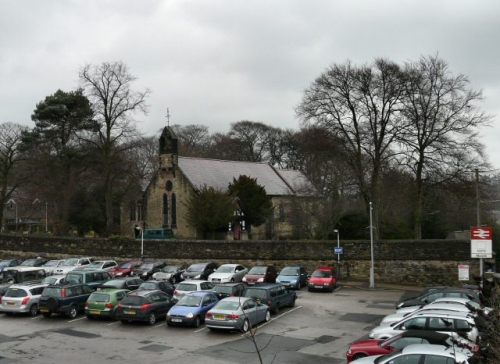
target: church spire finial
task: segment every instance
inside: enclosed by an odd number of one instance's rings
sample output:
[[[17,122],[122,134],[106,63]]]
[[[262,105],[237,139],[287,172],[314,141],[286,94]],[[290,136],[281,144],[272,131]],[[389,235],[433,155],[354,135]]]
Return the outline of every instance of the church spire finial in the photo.
[[[168,106],[167,108],[167,112],[166,116],[167,120],[167,127],[170,127],[170,116],[171,116]]]

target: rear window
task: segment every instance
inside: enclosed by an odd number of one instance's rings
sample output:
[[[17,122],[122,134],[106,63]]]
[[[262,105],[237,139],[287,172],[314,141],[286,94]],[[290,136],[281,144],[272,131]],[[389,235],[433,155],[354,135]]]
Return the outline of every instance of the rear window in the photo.
[[[107,294],[99,293],[92,293],[89,298],[88,301],[95,302],[109,302],[110,298],[111,297]]]
[[[83,283],[83,276],[82,274],[69,273],[66,277],[66,281],[73,284]]]
[[[266,274],[267,267],[263,266],[258,266],[251,268],[248,274],[258,275],[262,275]]]
[[[197,288],[196,284],[190,284],[182,283],[177,286],[177,290],[184,291],[196,291],[197,289]]]
[[[313,272],[312,277],[323,278],[328,278],[332,277],[332,275],[331,271],[321,270],[317,270]]]
[[[236,311],[240,305],[239,302],[229,301],[221,301],[213,308],[216,309],[221,310]]]
[[[126,296],[121,302],[122,305],[127,305],[136,306],[144,304],[149,302],[145,297],[139,296]]]
[[[61,288],[50,287],[46,287],[43,291],[42,295],[44,296],[53,297],[60,297],[61,293]]]
[[[149,290],[155,290],[157,289],[157,285],[154,283],[149,282],[145,282],[140,285],[140,289]]]
[[[28,294],[25,290],[17,288],[9,288],[6,292],[4,296],[7,297],[14,297],[12,298],[19,297],[26,297]]]
[[[219,285],[220,286],[215,286],[214,289],[215,292],[220,293],[231,294],[233,291],[233,287],[229,286],[225,286]]]
[[[267,299],[267,290],[262,289],[248,288],[245,293],[245,296],[248,297],[263,299]]]

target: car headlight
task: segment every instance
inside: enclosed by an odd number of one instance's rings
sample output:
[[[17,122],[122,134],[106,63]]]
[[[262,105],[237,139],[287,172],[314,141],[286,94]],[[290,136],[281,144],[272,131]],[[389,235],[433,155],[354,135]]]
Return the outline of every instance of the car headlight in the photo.
[[[191,312],[187,314],[186,317],[190,319],[194,317],[193,312],[192,314]]]
[[[291,280],[291,283],[297,283],[297,279],[293,279],[295,280]]]
[[[404,303],[405,302],[402,302],[398,304],[397,307],[398,308],[399,308],[403,307]]]
[[[264,278],[262,277],[260,278],[258,278],[257,282],[261,283],[264,282]]]
[[[324,286],[328,286],[329,284],[330,283],[326,282],[325,281]]]
[[[246,282],[247,280],[246,276],[242,278],[242,282]]]
[[[197,275],[193,278],[196,279],[200,279],[201,275]]]

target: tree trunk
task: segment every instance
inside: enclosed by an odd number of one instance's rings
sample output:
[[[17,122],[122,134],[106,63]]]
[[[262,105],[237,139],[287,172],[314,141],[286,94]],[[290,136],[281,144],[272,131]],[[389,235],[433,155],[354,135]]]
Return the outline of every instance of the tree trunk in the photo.
[[[417,165],[415,185],[416,185],[416,195],[414,217],[414,235],[415,239],[422,239],[422,230],[423,200],[423,187],[422,174],[424,161],[421,155]]]

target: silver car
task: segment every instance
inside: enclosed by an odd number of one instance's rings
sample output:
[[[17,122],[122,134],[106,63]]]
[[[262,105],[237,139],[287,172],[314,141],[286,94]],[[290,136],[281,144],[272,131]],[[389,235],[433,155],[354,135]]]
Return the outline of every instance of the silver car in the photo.
[[[32,316],[36,316],[38,313],[38,303],[43,290],[48,284],[36,283],[26,283],[24,284],[15,284],[10,286],[2,298],[0,304],[0,311],[8,314],[19,313],[28,313]]]
[[[46,277],[43,279],[41,283],[43,284],[50,285],[56,285],[61,284],[61,281],[67,276],[63,275],[52,275],[47,277]]]
[[[445,311],[462,312],[471,313],[475,316],[477,315],[471,312],[471,309],[464,305],[458,304],[451,304],[443,303],[435,304],[437,303],[432,303],[412,312],[406,313],[399,313],[399,312],[389,315],[385,316],[383,320],[381,321],[381,325],[394,323],[399,321],[406,317],[413,316],[420,313],[430,311],[441,311],[441,310]]]
[[[216,329],[235,330],[246,332],[252,327],[262,322],[269,321],[271,317],[269,308],[267,305],[257,303],[254,299],[246,297],[229,297],[220,301],[211,309],[207,313],[205,319],[205,323],[208,328],[212,330]]]
[[[50,260],[43,265],[40,268],[44,269],[47,275],[50,275],[54,274],[55,270],[58,268],[63,266],[64,264],[64,260]]]

